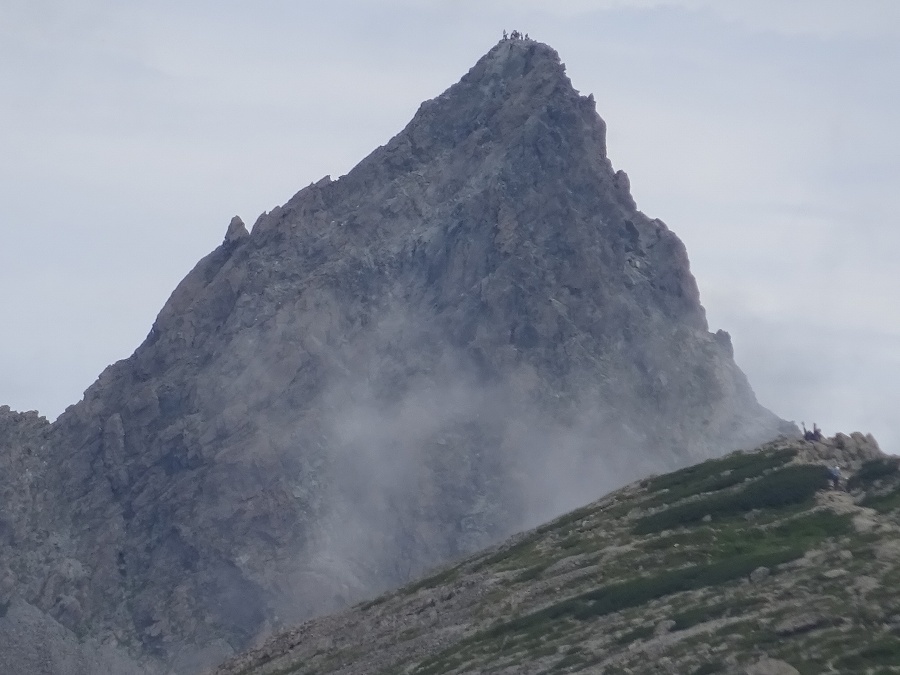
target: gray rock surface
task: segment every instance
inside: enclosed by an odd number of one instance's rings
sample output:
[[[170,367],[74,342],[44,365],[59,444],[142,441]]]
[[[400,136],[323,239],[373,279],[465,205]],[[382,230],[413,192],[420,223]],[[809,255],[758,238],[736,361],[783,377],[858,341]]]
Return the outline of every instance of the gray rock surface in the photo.
[[[18,675],[151,675],[149,671],[138,665],[121,649],[80,637],[40,610],[18,598],[14,598],[9,603],[4,614],[0,618],[0,673]]]
[[[625,173],[615,171],[606,155],[605,127],[590,98],[575,92],[556,53],[546,45],[522,40],[498,43],[458,84],[421,107],[407,128],[336,182],[326,177],[258,219],[249,235],[239,217],[231,221],[223,244],[199,262],[177,287],[133,356],[114,364],[51,426],[39,417],[0,409],[0,490],[7,500],[0,522],[0,568],[22,598],[69,630],[190,672],[244,647],[275,628],[349,604],[643,475],[756,444],[792,428],[758,405],[734,359],[727,332],[710,333],[683,245],[664,224],[637,211]]]
[[[750,573],[749,578],[752,583],[759,583],[765,580],[770,574],[770,569],[766,567],[762,566],[757,568]]]
[[[781,660],[763,657],[756,663],[745,669],[746,675],[799,675],[799,671],[789,664]]]

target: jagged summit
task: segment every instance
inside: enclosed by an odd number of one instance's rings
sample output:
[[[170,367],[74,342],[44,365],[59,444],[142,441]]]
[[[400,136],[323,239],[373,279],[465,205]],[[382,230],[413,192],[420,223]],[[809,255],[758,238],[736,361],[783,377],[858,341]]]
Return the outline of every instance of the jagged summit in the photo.
[[[635,477],[758,443],[791,427],[760,406],[735,362],[726,333],[710,334],[683,244],[664,224],[637,211],[624,173],[614,171],[606,156],[605,127],[591,100],[574,91],[554,50],[531,40],[507,40],[495,46],[454,86],[422,106],[408,126],[337,181],[326,177],[259,218],[248,235],[240,218],[231,221],[222,244],[201,260],[174,291],[134,355],[105,369],[83,398],[27,444],[30,481],[16,503],[17,547],[0,548],[0,573],[7,564],[24,599],[68,628],[132,646],[186,674],[277,627],[348,604],[605,492]],[[0,438],[0,446],[25,444],[19,432]]]
[[[410,123],[384,146],[377,149],[337,182],[327,178],[303,190],[274,214],[281,216],[285,210],[339,206],[349,195],[372,186],[386,187],[400,176],[421,174],[420,184],[440,181],[436,172],[453,166],[459,174],[466,167],[465,183],[446,186],[455,193],[429,194],[430,199],[446,200],[454,198],[461,188],[482,189],[492,182],[512,190],[528,189],[546,179],[548,169],[573,168],[584,161],[604,177],[612,169],[606,157],[605,124],[596,113],[593,97],[581,97],[573,87],[555,49],[536,41],[506,40],[497,44],[456,84],[436,98],[423,103]],[[613,174],[605,187],[613,200],[634,208],[625,174]],[[262,232],[273,224],[269,214],[264,214],[253,228]],[[386,191],[369,199],[397,199],[397,195]]]
[[[598,141],[601,158],[605,158],[604,125],[595,112],[592,98],[581,97],[572,86],[556,51],[547,45],[533,41],[507,40],[499,43],[480,59],[462,79],[440,96],[424,103],[409,125],[394,141],[407,139],[422,150],[456,145],[474,135],[477,141],[492,141],[491,133],[508,132],[518,125],[525,134],[534,130],[529,127],[544,124],[548,132],[569,128],[573,120],[567,119],[563,113],[579,115],[583,124],[580,131],[592,129],[579,140],[583,143]],[[558,154],[565,154],[565,148],[558,148]],[[506,143],[516,138],[505,137]]]

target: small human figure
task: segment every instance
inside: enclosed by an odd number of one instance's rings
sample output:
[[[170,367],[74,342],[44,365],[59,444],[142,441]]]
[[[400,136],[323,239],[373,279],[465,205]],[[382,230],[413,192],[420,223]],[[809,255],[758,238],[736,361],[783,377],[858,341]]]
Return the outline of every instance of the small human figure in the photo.
[[[832,484],[833,489],[838,490],[840,489],[841,473],[840,467],[837,465],[829,468],[829,473]]]
[[[801,424],[803,431],[803,439],[807,441],[822,441],[823,437],[821,429],[814,423],[813,425],[813,429],[809,430],[805,427],[805,423],[801,422]]]
[[[504,28],[502,35],[502,39],[503,41],[507,41],[509,38],[507,31]]]

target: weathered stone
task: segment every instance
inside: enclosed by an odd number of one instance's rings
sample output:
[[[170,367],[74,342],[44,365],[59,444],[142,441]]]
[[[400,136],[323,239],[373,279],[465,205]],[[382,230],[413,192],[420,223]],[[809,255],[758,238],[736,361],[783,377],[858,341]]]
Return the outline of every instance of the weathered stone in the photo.
[[[891,538],[880,542],[874,547],[875,554],[878,559],[884,561],[893,562],[895,563],[900,561],[900,539]]]
[[[871,531],[875,527],[876,523],[874,519],[870,515],[864,514],[858,514],[853,516],[852,521],[852,525],[855,531],[859,533],[863,533]]]
[[[853,586],[859,593],[864,595],[880,588],[881,582],[876,578],[866,575],[862,575],[854,579]]]
[[[755,569],[750,573],[749,577],[751,582],[758,583],[766,579],[770,574],[770,570],[766,567],[762,566]]]
[[[110,644],[102,644],[95,640],[76,635],[50,616],[18,598],[12,600],[6,612],[0,614],[0,672],[18,675],[151,675],[151,671],[137,665],[125,651]]]
[[[823,615],[815,613],[806,613],[800,615],[788,617],[777,624],[774,628],[776,634],[783,637],[808,632],[829,623],[829,618]]]
[[[784,661],[767,657],[763,657],[759,661],[743,670],[748,675],[799,675],[799,671],[788,663]]]
[[[849,435],[838,432],[830,442],[808,442],[800,455],[806,460],[817,460],[829,466],[837,464],[851,471],[857,470],[864,461],[883,456],[877,441],[869,434],[865,435],[859,432],[854,432]]]
[[[664,635],[668,633],[675,627],[676,623],[675,621],[670,619],[665,619],[667,620],[662,620],[657,623],[654,628],[654,634],[659,635]]]

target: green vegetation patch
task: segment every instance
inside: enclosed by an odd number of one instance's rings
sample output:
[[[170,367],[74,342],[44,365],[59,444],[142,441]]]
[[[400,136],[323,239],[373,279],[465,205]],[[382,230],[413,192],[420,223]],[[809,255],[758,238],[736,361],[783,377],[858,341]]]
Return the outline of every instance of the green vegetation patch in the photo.
[[[860,503],[861,506],[871,508],[882,513],[885,513],[900,508],[900,486],[886,493],[880,494],[868,494]]]
[[[717,603],[712,605],[695,607],[676,614],[671,617],[675,623],[673,630],[678,631],[686,629],[702,623],[722,618],[739,616],[749,609],[764,604],[764,600],[756,598]]]
[[[654,538],[647,541],[642,544],[642,548],[647,551],[664,551],[679,547],[706,546],[713,544],[718,538],[718,533],[711,528],[703,528],[679,532]]]
[[[740,483],[747,479],[762,475],[765,471],[783,466],[796,456],[797,451],[793,449],[781,449],[765,452],[743,453],[734,453],[723,458],[711,460],[645,481],[648,492],[655,493],[665,490],[669,491],[652,499],[649,505],[671,503],[692,495],[721,490]]]
[[[735,492],[713,495],[646,516],[637,521],[633,530],[635,534],[651,534],[680,526],[698,523],[708,514],[715,519],[734,516],[756,509],[778,508],[807,502],[812,499],[816,491],[827,487],[829,474],[825,467],[813,465],[792,465],[765,475]]]
[[[722,558],[767,550],[772,550],[790,546],[807,550],[818,544],[825,539],[846,535],[852,531],[851,514],[837,514],[829,510],[823,510],[787,519],[777,525],[765,527],[746,527],[742,522],[740,527],[728,527],[715,530],[716,539],[709,552],[713,557]]]
[[[560,640],[569,641],[580,622],[617,611],[635,607],[671,594],[713,586],[746,576],[759,566],[773,567],[801,556],[806,546],[828,537],[842,536],[850,531],[850,516],[823,510],[764,527],[744,528],[752,532],[747,545],[754,552],[730,557],[707,564],[672,570],[595,589],[484,630],[422,663],[412,672],[422,675],[446,672],[461,667],[460,654],[466,654],[467,666],[500,657],[507,666],[511,659],[529,660],[532,656],[559,653]],[[761,600],[748,598],[687,609],[673,616],[676,631],[707,621],[724,617],[738,617]],[[894,658],[895,641],[890,637],[857,652],[844,649],[846,663],[841,664],[845,673],[862,662],[876,667]],[[743,549],[737,543],[749,537],[732,523],[721,530],[715,530],[719,553]],[[574,655],[570,652],[563,654],[548,672],[556,673],[584,665],[587,654]],[[620,636],[616,641],[620,644],[650,637],[653,626],[642,626]],[[757,644],[769,637],[774,645],[780,640],[774,633],[765,636],[752,629],[747,637]],[[721,672],[722,663],[712,662],[699,666],[697,673]],[[737,629],[733,625],[724,629],[731,635]]]
[[[802,556],[804,551],[798,548],[785,548],[778,550],[735,556],[709,564],[697,565],[608,585],[567,599],[537,611],[488,628],[420,664],[413,672],[417,675],[431,675],[453,669],[459,654],[519,654],[523,652],[531,654],[548,648],[548,644],[559,636],[569,634],[577,623],[622,610],[635,607],[672,594],[718,585],[746,577],[759,566],[773,567]],[[638,638],[640,634],[633,634],[629,638]]]
[[[810,543],[826,538],[846,535],[852,531],[851,514],[838,514],[830,510],[820,510],[809,514],[787,520],[772,529],[774,533],[796,543]]]
[[[740,520],[733,520],[649,540],[644,547],[650,551],[665,551],[664,561],[669,567],[676,564],[709,562],[742,555],[757,554],[788,548],[810,549],[827,539],[846,535],[852,532],[851,516],[847,514],[837,514],[829,510],[823,510],[786,519],[779,523],[755,526]]]
[[[855,671],[881,666],[895,666],[900,663],[900,638],[889,635],[876,640],[854,654],[850,654],[837,659],[835,664],[843,673],[851,669]]]
[[[559,517],[554,520],[539,527],[535,530],[535,534],[540,535],[555,531],[562,531],[570,526],[595,514],[598,510],[595,505],[588,505],[579,508]]]
[[[544,632],[552,623],[567,619],[582,621],[640,605],[671,594],[717,585],[745,577],[759,566],[773,567],[802,556],[804,551],[795,547],[781,550],[738,556],[704,565],[699,565],[667,571],[654,576],[637,578],[623,582],[609,585],[578,595],[532,613],[495,626],[471,638],[472,642],[481,643],[491,642],[517,633]]]
[[[549,568],[555,561],[552,559],[532,566],[519,573],[514,579],[514,583],[523,583],[531,581],[541,576],[545,570]]]
[[[364,602],[360,606],[361,611],[365,611],[382,604],[388,600],[391,594],[384,594],[369,601]]]
[[[875,481],[889,477],[893,477],[900,472],[900,458],[896,457],[886,457],[865,461],[857,473],[848,480],[848,489],[854,489],[858,487],[871,487]]]
[[[540,562],[537,547],[541,537],[536,532],[506,549],[502,549],[481,559],[474,567],[472,571],[478,571],[490,566],[498,566],[502,569],[513,569],[517,567],[524,567]]]
[[[570,651],[554,664],[548,672],[551,673],[555,673],[562,672],[569,668],[584,665],[587,657],[582,653]]]
[[[435,675],[453,670],[459,667],[464,661],[460,654],[448,650],[447,652],[443,652],[436,657],[431,658],[419,664],[417,668],[412,672],[416,675]]]
[[[402,589],[403,595],[411,595],[423,589],[436,587],[454,580],[459,576],[460,572],[459,567],[451,567],[428,577],[422,579]],[[372,604],[378,604],[375,600]]]
[[[649,624],[628,631],[615,639],[615,643],[619,645],[628,645],[639,640],[644,640],[654,636],[655,632],[655,625]]]
[[[702,665],[693,671],[691,675],[714,675],[712,674],[727,672],[727,665],[721,661],[714,661]]]

